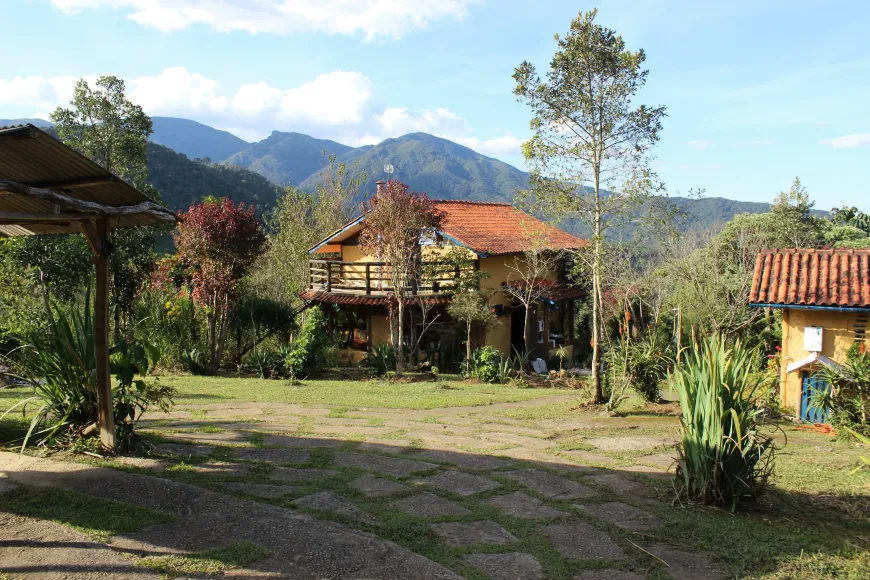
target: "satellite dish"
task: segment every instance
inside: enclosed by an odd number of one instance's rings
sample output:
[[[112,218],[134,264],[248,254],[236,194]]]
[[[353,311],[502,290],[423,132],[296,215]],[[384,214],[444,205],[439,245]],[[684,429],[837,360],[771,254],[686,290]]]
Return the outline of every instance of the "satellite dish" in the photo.
[[[388,164],[384,165],[384,172],[389,175],[393,173],[394,172],[394,168],[392,164]]]

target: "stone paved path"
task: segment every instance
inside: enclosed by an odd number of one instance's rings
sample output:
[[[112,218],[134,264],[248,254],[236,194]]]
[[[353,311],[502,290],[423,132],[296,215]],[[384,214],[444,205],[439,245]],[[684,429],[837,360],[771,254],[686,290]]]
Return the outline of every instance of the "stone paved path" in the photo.
[[[177,520],[114,536],[107,545],[94,543],[94,565],[63,577],[110,578],[115,570],[133,570],[126,578],[154,577],[135,564],[137,558],[153,554],[183,554],[222,547],[236,541],[254,542],[274,555],[242,569],[224,571],[224,577],[339,578],[458,578],[471,573],[497,580],[550,578],[630,580],[654,575],[658,578],[721,578],[724,570],[707,556],[666,545],[667,536],[653,536],[664,527],[669,503],[659,500],[669,483],[655,478],[664,475],[672,434],[661,431],[676,422],[653,417],[628,419],[622,422],[645,430],[639,437],[603,437],[597,432],[615,423],[601,418],[525,420],[513,417],[525,407],[570,401],[570,394],[517,403],[420,411],[395,409],[350,410],[342,417],[332,417],[328,408],[269,404],[209,405],[204,419],[181,407],[169,416],[148,416],[143,423],[159,441],[151,457],[105,460],[100,467],[0,453],[0,484],[59,488],[174,514]],[[52,523],[41,532],[19,516],[0,514],[31,532],[27,545],[15,546],[20,556],[45,552],[37,567],[59,556],[40,547],[57,533],[72,533],[69,528]],[[0,541],[0,564],[11,547]],[[625,452],[637,455],[642,472],[634,461],[625,461]],[[139,470],[131,474],[111,467]]]

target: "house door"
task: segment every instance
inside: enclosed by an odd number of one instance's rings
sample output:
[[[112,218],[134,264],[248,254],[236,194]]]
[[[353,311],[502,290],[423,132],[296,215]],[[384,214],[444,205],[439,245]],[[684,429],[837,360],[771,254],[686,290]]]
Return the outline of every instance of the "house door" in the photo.
[[[813,423],[826,423],[828,419],[827,412],[812,406],[812,399],[815,392],[822,389],[828,390],[831,386],[813,375],[805,371],[801,373],[801,383],[802,387],[801,394],[801,400],[800,417],[802,421]]]
[[[523,353],[525,348],[525,335],[524,331],[525,319],[525,306],[519,305],[511,308],[511,347],[513,351]],[[513,352],[507,354],[513,357]]]

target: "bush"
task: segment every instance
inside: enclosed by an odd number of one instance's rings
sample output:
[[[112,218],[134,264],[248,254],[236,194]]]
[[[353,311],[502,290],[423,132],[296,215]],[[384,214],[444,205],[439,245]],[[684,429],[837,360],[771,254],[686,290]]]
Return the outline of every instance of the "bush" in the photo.
[[[867,419],[870,412],[870,355],[861,351],[857,343],[847,351],[847,360],[843,366],[825,366],[815,375],[822,380],[831,385],[831,389],[818,389],[810,402],[812,406],[827,412],[831,423],[838,431],[846,432],[850,430],[866,436],[870,435],[870,424]]]
[[[657,402],[660,398],[660,385],[667,377],[674,363],[673,352],[669,344],[662,344],[654,337],[649,337],[640,341],[627,343],[620,341],[615,348],[609,349],[605,354],[605,360],[607,367],[607,379],[612,391],[624,382],[637,391],[646,401]]]
[[[286,356],[284,363],[285,372],[293,379],[336,366],[338,359],[338,351],[333,339],[326,329],[323,313],[319,307],[312,307],[306,314],[304,323],[292,345],[292,349]]]
[[[17,407],[34,404],[39,407],[31,422],[21,448],[35,435],[40,443],[52,444],[60,435],[79,436],[85,428],[98,420],[96,365],[90,297],[86,292],[84,307],[80,310],[75,308],[67,315],[55,310],[51,313],[48,333],[30,337],[32,355],[25,357],[22,372],[34,385],[35,395],[9,409],[7,413]],[[129,443],[135,422],[148,407],[155,404],[166,410],[171,403],[172,389],[134,379],[136,375],[145,375],[159,356],[159,349],[146,345],[133,345],[121,340],[111,351],[111,370],[115,375],[117,385],[112,389],[115,421],[122,444]]]
[[[503,357],[501,352],[497,348],[488,345],[479,348],[472,352],[470,370],[471,376],[478,378],[481,382],[490,383],[503,382],[507,381],[510,368],[510,362]]]
[[[275,377],[282,374],[285,364],[284,359],[279,352],[273,351],[262,345],[261,345],[247,352],[243,359],[242,365],[245,370],[255,372],[263,379]]]
[[[682,413],[681,422],[681,438],[676,476],[678,491],[689,499],[719,506],[734,511],[743,497],[760,495],[773,471],[775,447],[772,437],[760,433],[765,411],[756,401],[757,392],[764,387],[761,376],[753,371],[755,354],[738,343],[730,350],[722,337],[714,335],[695,349],[669,379],[679,395]]]
[[[367,353],[361,364],[367,371],[370,377],[380,377],[384,376],[389,372],[395,369],[395,354],[392,345],[388,344],[381,344],[372,348],[371,352]]]

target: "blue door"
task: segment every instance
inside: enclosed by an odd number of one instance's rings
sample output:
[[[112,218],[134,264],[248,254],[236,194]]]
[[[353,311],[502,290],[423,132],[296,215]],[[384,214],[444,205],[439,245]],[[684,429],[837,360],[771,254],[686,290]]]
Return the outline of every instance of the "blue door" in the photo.
[[[827,412],[812,406],[812,401],[813,395],[816,391],[821,389],[828,390],[830,385],[807,372],[801,372],[802,384],[801,403],[800,416],[802,421],[813,423],[826,423],[828,419]]]

